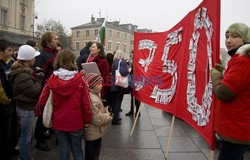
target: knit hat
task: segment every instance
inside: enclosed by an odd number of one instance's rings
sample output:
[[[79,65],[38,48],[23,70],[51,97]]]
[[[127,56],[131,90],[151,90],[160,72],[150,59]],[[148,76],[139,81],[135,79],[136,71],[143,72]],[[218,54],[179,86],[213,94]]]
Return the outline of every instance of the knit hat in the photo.
[[[94,73],[87,73],[85,76],[88,83],[89,84],[89,88],[93,88],[95,86],[102,84],[102,82],[103,78],[99,75]]]
[[[31,60],[37,56],[40,55],[40,52],[38,52],[32,47],[28,45],[22,45],[19,49],[17,55],[18,53],[17,58],[19,60]]]
[[[246,43],[250,42],[250,29],[246,24],[240,23],[235,23],[231,25],[230,25],[226,32],[226,33],[230,32],[228,33],[233,33],[237,34],[240,38],[242,38],[245,43]]]

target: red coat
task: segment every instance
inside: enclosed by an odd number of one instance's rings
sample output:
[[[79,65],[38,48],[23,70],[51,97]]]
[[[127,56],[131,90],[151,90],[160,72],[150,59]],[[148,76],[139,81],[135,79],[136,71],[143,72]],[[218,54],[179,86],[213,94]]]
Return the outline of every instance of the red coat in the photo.
[[[83,77],[81,73],[77,73],[72,79],[68,80],[63,80],[52,74],[49,79],[46,83],[40,96],[37,108],[39,112],[41,107],[44,107],[48,98],[49,94],[49,89],[51,89],[53,93],[53,107],[52,124],[52,128],[62,131],[74,131],[78,130],[83,129],[85,124],[91,123],[92,116],[90,108],[90,99],[89,92],[86,80]]]
[[[221,83],[228,87],[232,91],[233,91],[236,96],[235,98],[228,102],[223,101],[219,99],[215,109],[215,129],[221,136],[225,136],[232,139],[240,141],[250,141],[250,70],[249,66],[250,62],[250,57],[244,56],[240,56],[236,53],[231,59],[228,64],[228,68]]]
[[[107,98],[107,96],[109,89],[108,83],[108,79],[110,75],[110,69],[109,64],[107,60],[108,59],[102,58],[98,55],[97,55],[93,57],[90,57],[90,58],[88,62],[96,62],[97,65],[99,70],[100,70],[101,75],[104,80],[103,82],[103,86],[101,94],[101,98],[103,99]]]

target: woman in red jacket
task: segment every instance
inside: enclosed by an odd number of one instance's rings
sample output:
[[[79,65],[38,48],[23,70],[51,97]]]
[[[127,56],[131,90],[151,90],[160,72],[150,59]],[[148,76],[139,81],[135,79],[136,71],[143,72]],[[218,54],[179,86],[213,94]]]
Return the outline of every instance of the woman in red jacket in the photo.
[[[240,23],[235,23],[230,26],[226,32],[226,46],[228,50],[228,54],[232,57],[228,63],[228,67],[224,75],[219,71],[213,68],[211,72],[212,78],[213,92],[218,100],[215,109],[215,130],[218,134],[223,140],[218,160],[242,160],[245,152],[250,144],[250,76],[250,70],[249,66],[250,62],[250,58],[249,54],[250,50],[250,44],[243,45],[250,42],[250,30],[248,26],[244,24]]]
[[[84,158],[82,148],[82,137],[83,129],[91,122],[92,116],[90,109],[90,99],[87,82],[80,72],[77,71],[77,67],[75,62],[76,58],[75,54],[67,50],[63,50],[57,54],[54,65],[54,71],[46,83],[42,92],[39,100],[38,107],[44,107],[48,98],[50,89],[53,93],[53,108],[52,123],[52,127],[55,131],[56,137],[58,140],[60,151],[60,160],[69,159],[71,150],[75,160],[83,160]]]
[[[91,62],[96,62],[97,65],[103,79],[103,86],[101,94],[101,98],[104,103],[105,107],[106,105],[106,100],[108,95],[109,89],[108,83],[108,79],[110,75],[110,69],[109,64],[106,58],[105,58],[106,56],[104,50],[104,48],[102,44],[98,42],[94,42],[90,48],[90,54],[86,62],[86,63]]]

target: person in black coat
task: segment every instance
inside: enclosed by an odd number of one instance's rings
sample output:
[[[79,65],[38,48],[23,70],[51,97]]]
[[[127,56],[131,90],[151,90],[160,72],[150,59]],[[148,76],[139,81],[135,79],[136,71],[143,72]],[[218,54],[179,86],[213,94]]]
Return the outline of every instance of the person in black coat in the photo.
[[[79,71],[83,69],[82,68],[81,64],[86,62],[88,57],[90,53],[89,47],[90,48],[92,46],[93,42],[91,41],[89,41],[84,48],[80,51],[80,55],[77,60],[77,66]]]
[[[44,78],[42,84],[44,85],[47,80],[53,72],[54,70],[54,66],[53,68],[55,58],[57,53],[58,53],[57,46],[58,48],[58,40],[56,34],[52,32],[47,32],[42,35],[41,42],[42,50],[39,52],[41,53],[38,57],[37,55],[34,65],[38,73],[39,70],[43,71],[44,75]],[[42,122],[42,116],[38,116],[37,122],[36,123],[35,132],[36,144],[35,146],[39,149],[43,151],[49,151],[51,150],[49,146],[46,144],[45,140],[46,138],[44,134],[48,129],[46,128],[45,127]]]
[[[13,95],[12,88],[11,84],[8,78],[10,72],[10,68],[14,61],[11,57],[12,53],[12,44],[8,41],[4,40],[0,40],[0,159],[9,159],[11,155],[17,154],[19,153],[15,150],[15,146],[17,143],[17,136],[16,138],[17,130],[17,126],[15,106],[13,99]]]
[[[130,87],[129,85],[130,89],[131,101],[130,107],[130,111],[124,115],[129,116],[131,115],[132,117],[134,114],[134,99],[135,101],[136,111],[135,115],[136,115],[139,109],[141,102],[137,99],[133,97],[132,90],[134,86],[133,71],[133,65],[132,68],[130,72],[131,78]],[[140,112],[139,115],[140,117]]]

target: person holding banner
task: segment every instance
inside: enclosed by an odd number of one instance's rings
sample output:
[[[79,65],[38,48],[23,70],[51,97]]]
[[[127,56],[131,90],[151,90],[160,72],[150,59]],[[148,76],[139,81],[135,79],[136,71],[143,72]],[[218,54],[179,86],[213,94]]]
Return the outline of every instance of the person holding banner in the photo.
[[[104,48],[102,44],[98,42],[95,42],[91,45],[90,50],[90,54],[88,58],[87,59],[86,63],[91,62],[96,62],[97,65],[103,79],[103,86],[101,94],[101,99],[103,100],[104,104],[105,108],[106,106],[106,101],[109,89],[108,91],[107,80],[108,76],[109,78],[110,72],[110,68],[107,60],[106,57],[104,50]]]
[[[224,75],[219,71],[215,69],[211,69],[211,75],[212,81],[213,91],[217,99],[217,103],[215,106],[215,130],[218,134],[223,140],[218,160],[244,160],[244,154],[250,144],[250,76],[250,71],[249,67],[250,61],[250,44],[246,44],[250,42],[250,30],[248,26],[242,23],[235,23],[230,25],[226,32],[226,38],[225,43],[228,50],[228,54],[232,57],[228,63],[228,67],[225,72]]]

